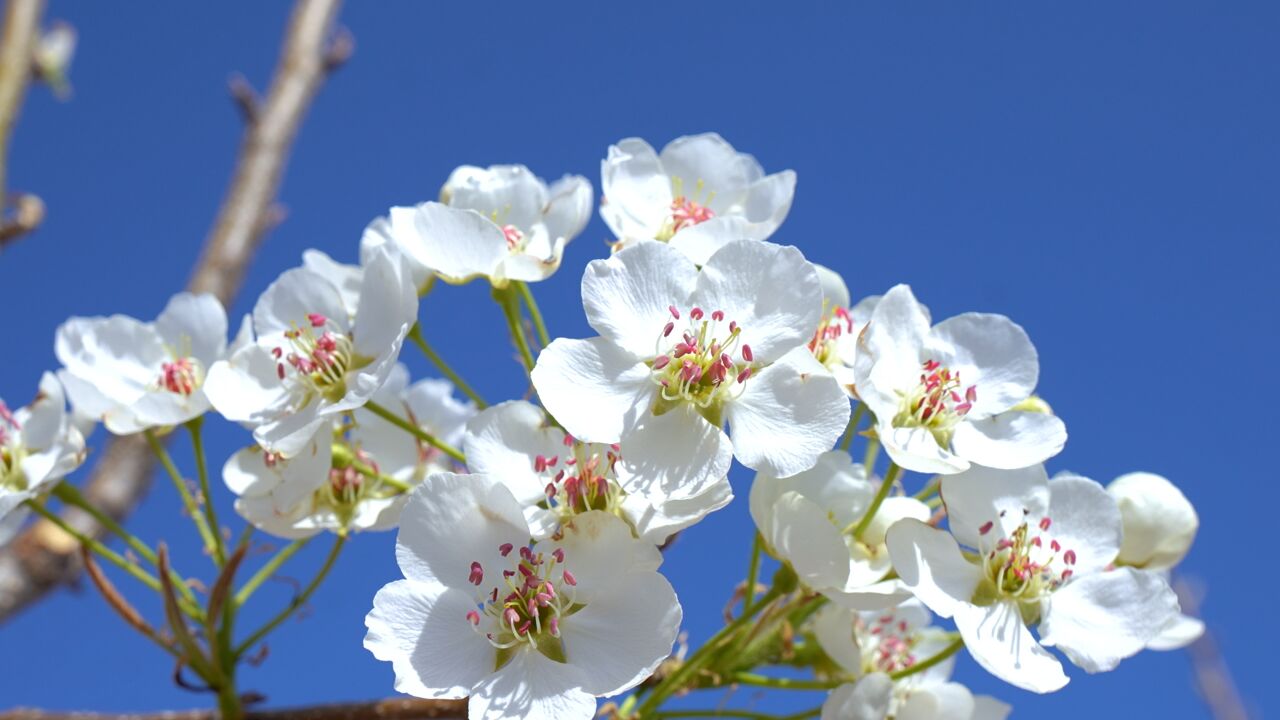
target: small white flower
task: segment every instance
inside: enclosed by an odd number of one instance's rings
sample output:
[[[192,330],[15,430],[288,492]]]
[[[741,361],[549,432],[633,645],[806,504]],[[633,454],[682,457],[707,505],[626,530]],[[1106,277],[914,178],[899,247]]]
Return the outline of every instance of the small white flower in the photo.
[[[1107,492],[1117,501],[1123,521],[1123,538],[1116,564],[1156,571],[1166,575],[1187,555],[1198,528],[1198,514],[1182,492],[1164,477],[1143,471],[1122,475],[1107,486]],[[1199,619],[1180,614],[1171,624],[1147,645],[1150,650],[1169,650],[1184,647],[1202,636],[1205,628]]]
[[[546,408],[574,437],[589,442],[620,445],[619,477],[625,487],[656,486],[669,498],[688,499],[726,475],[733,454],[747,467],[783,477],[811,467],[820,454],[831,447],[844,429],[850,413],[849,401],[805,345],[821,311],[821,288],[815,271],[797,249],[756,241],[736,241],[713,255],[700,272],[686,256],[663,243],[641,243],[589,264],[581,287],[588,321],[602,336],[586,340],[557,339],[542,351],[531,378]],[[733,442],[721,429],[727,421],[733,432]]]
[[[703,493],[684,499],[670,499],[661,493],[661,489],[644,483],[622,485],[615,470],[620,458],[617,446],[582,442],[549,425],[543,411],[526,401],[511,401],[485,409],[469,422],[464,446],[470,471],[499,478],[525,508],[525,515],[536,538],[547,538],[579,514],[600,509],[624,519],[639,538],[658,546],[676,532],[691,526],[710,513],[727,505],[733,498],[727,476],[710,485]]]
[[[844,451],[830,451],[821,455],[813,468],[782,480],[764,473],[756,475],[750,494],[750,512],[770,553],[791,565],[802,582],[845,607],[872,610],[894,606],[911,596],[899,580],[884,580],[893,568],[884,542],[886,529],[904,516],[926,521],[931,514],[927,505],[911,497],[887,497],[860,536],[854,536],[856,527],[869,508],[881,480],[868,474],[863,465],[854,463]]]
[[[797,176],[790,170],[767,176],[753,156],[738,152],[718,134],[708,133],[674,139],[658,154],[647,142],[638,138],[627,138],[610,147],[601,168],[602,184],[601,216],[623,247],[649,240],[668,242],[700,266],[727,243],[741,239],[764,240],[771,236],[789,213]]]
[[[1037,353],[1023,329],[1002,315],[964,313],[930,327],[929,315],[905,285],[897,285],[880,300],[860,338],[855,364],[856,393],[875,414],[877,436],[892,459],[903,468],[924,473],[950,474],[966,470],[971,462],[989,467],[1012,469],[1034,465],[1058,453],[1066,442],[1064,423],[1050,413],[1026,410],[1016,407],[1032,396],[1039,374]]]
[[[42,375],[37,396],[30,404],[12,412],[0,399],[0,519],[8,517],[27,500],[39,496],[80,465],[85,459],[85,443],[80,431],[75,427],[67,410],[62,387],[51,372]]]
[[[388,584],[378,592],[366,621],[365,647],[379,659],[393,663],[398,691],[424,698],[469,698],[470,719],[589,720],[596,711],[595,697],[618,694],[642,682],[669,653],[682,617],[672,586],[656,571],[662,556],[652,544],[633,538],[625,523],[604,511],[578,514],[557,539],[529,544],[531,534],[519,502],[495,477],[443,473],[430,476],[412,495],[404,511],[397,546],[397,559],[406,579]]]
[[[1131,568],[1106,569],[1115,561],[1121,542],[1121,517],[1114,501],[1098,483],[1078,476],[1059,476],[1048,482],[1042,465],[1016,470],[994,470],[977,466],[942,479],[941,491],[948,513],[951,534],[908,518],[889,528],[886,541],[895,569],[920,600],[941,617],[953,617],[970,653],[988,671],[1013,685],[1036,692],[1056,691],[1069,682],[1058,660],[1041,646],[1058,646],[1075,664],[1091,673],[1112,670],[1121,660],[1142,650],[1179,612],[1176,597],[1160,575]],[[1039,644],[1027,628],[1038,624]],[[973,551],[962,554],[961,545]]]
[[[393,370],[404,339],[417,318],[417,296],[405,263],[385,249],[374,254],[364,268],[354,318],[349,311],[343,290],[319,272],[304,266],[286,271],[261,295],[253,311],[254,341],[211,367],[205,388],[213,405],[225,418],[251,426],[258,445],[288,458],[300,451],[325,423],[368,402]]]
[[[441,202],[428,202],[412,207],[393,207],[387,217],[375,220],[368,228],[362,241],[362,255],[377,247],[392,244],[412,262],[415,279],[421,288],[433,273],[450,283],[464,283],[476,277],[486,277],[498,288],[513,280],[530,282],[543,280],[558,270],[565,245],[582,231],[590,217],[593,189],[581,176],[567,176],[549,186],[522,165],[499,165],[486,169],[470,166],[458,167],[441,190]]]
[[[867,324],[881,296],[869,296],[850,307],[850,295],[844,280],[835,272],[821,265],[814,264],[823,288],[823,312],[819,323],[808,346],[815,357],[836,379],[842,388],[850,397],[857,398],[854,388],[856,381],[854,370],[859,336]]]
[[[942,652],[949,644],[947,634],[930,624],[932,617],[918,601],[910,600],[895,609],[875,612],[857,612],[828,604],[815,615],[812,627],[815,636],[824,653],[857,681],[835,689],[824,705],[823,717],[838,720],[885,720],[890,717],[917,720],[1003,720],[1011,708],[988,696],[975,696],[963,685],[950,681],[955,657],[950,657],[919,672],[910,672],[914,665]],[[899,672],[911,673],[895,681],[890,675]]]
[[[376,392],[373,399],[378,405],[397,413],[414,425],[451,447],[461,447],[466,430],[467,423],[477,412],[473,402],[461,402],[453,396],[453,384],[446,380],[432,378],[422,379],[409,386],[409,373],[403,364],[397,364],[385,384]],[[355,410],[356,424],[349,433],[352,444],[373,458],[381,472],[403,482],[417,485],[430,473],[455,470],[451,457],[436,447],[420,440],[366,409]]]
[[[117,434],[131,434],[152,428],[178,425],[203,415],[210,407],[206,392],[206,373],[227,355],[227,317],[221,304],[211,295],[175,294],[155,322],[145,323],[120,314],[107,317],[73,317],[57,329],[54,351],[64,367],[57,373],[77,414],[101,420],[110,432]],[[249,343],[246,322],[230,351]]]

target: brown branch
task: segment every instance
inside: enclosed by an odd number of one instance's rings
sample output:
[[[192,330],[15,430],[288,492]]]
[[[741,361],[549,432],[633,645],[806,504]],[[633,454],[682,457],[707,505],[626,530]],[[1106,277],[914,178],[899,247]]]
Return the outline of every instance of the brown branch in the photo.
[[[405,698],[362,703],[334,704],[266,711],[248,711],[245,716],[246,720],[398,720],[461,719],[467,717],[467,704],[465,700],[422,700]],[[140,714],[112,714],[47,711],[20,708],[0,713],[0,720],[218,720],[217,710],[174,711]]]
[[[13,201],[14,213],[10,213],[6,181],[9,142],[31,78],[35,51],[39,35],[39,22],[43,12],[44,0],[7,0],[3,33],[0,37],[0,247],[35,229],[44,218],[44,204],[36,195],[26,194],[16,196]]]
[[[1191,658],[1199,692],[1208,707],[1211,716],[1217,720],[1248,720],[1249,714],[1246,710],[1231,673],[1212,633],[1206,626],[1204,634],[1186,648]],[[1173,584],[1183,612],[1193,617],[1200,617],[1201,590],[1195,587],[1195,583],[1179,577]]]
[[[278,221],[276,198],[291,146],[302,119],[323,79],[336,65],[331,37],[340,0],[298,0],[292,13],[283,48],[270,89],[246,128],[232,182],[187,287],[192,291],[212,293],[225,305],[229,305],[264,234]],[[39,521],[0,553],[0,621],[5,620],[58,586],[76,580],[82,566],[73,544],[48,521]],[[155,459],[141,435],[114,438],[97,464],[84,492],[90,503],[118,521],[130,513],[149,486]],[[105,531],[84,512],[69,507],[62,515],[72,526],[96,538]],[[10,8],[26,2],[11,0]]]

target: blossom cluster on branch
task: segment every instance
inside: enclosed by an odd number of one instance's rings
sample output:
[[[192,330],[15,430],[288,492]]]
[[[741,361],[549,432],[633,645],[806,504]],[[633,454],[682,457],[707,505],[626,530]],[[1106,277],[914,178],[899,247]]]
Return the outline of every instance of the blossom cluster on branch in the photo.
[[[131,552],[125,556],[63,524],[91,552],[163,595],[167,614],[155,628],[100,571],[92,575],[110,606],[216,694],[224,718],[244,713],[234,670],[319,587],[346,543],[362,532],[397,528],[396,557],[403,574],[372,597],[364,646],[393,669],[397,691],[428,699],[470,698],[469,717],[568,720],[595,716],[598,698],[627,695],[604,710],[617,718],[659,718],[673,696],[730,685],[831,691],[824,705],[788,717],[875,719],[1003,718],[1010,706],[950,680],[956,654],[963,648],[987,671],[1018,688],[1051,693],[1069,682],[1060,655],[1088,673],[1107,671],[1143,649],[1181,648],[1204,631],[1198,620],[1182,615],[1167,575],[1188,551],[1199,522],[1188,500],[1162,476],[1131,472],[1106,486],[1071,472],[1050,477],[1043,465],[1066,445],[1066,426],[1038,394],[1038,353],[1024,329],[1003,315],[970,312],[937,322],[905,284],[855,302],[842,276],[771,240],[791,209],[795,172],[770,173],[714,133],[675,139],[660,151],[633,137],[610,147],[602,165],[600,213],[616,238],[608,257],[590,260],[580,284],[583,309],[595,338],[551,338],[529,285],[553,275],[593,212],[593,187],[578,175],[547,184],[523,166],[460,167],[445,181],[438,200],[391,210],[367,226],[353,266],[312,249],[268,287],[234,333],[223,306],[210,295],[178,294],[152,323],[118,315],[69,319],[55,334],[59,370],[44,375],[35,401],[13,412],[0,402],[0,526],[11,531],[32,511],[57,524],[49,498],[96,512],[66,478],[85,458],[85,436],[100,422],[110,433],[147,435],[216,568],[213,582],[189,583],[165,552],[102,518]],[[755,472],[748,500],[757,531],[726,625],[703,646],[673,651],[683,617],[676,591],[660,572],[666,542],[734,499],[728,475],[734,460]],[[490,284],[534,397],[490,404],[429,344],[430,323],[419,323],[419,305],[473,280]],[[335,536],[326,563],[287,608],[243,639],[233,636],[236,613],[303,545],[324,532]],[[223,483],[248,527],[233,544],[217,518],[200,428],[210,412],[242,426],[252,437],[221,466]],[[191,434],[198,484],[190,485],[157,439],[178,427]],[[247,579],[239,578],[253,529],[292,541]],[[407,344],[419,349],[444,377],[413,380],[399,359]],[[763,555],[778,563],[770,584],[759,582]],[[907,473],[923,476],[908,492]]]

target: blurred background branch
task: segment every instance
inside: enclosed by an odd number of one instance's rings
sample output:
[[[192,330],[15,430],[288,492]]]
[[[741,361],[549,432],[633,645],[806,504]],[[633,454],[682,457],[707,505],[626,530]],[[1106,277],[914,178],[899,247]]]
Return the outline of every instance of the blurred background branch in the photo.
[[[276,199],[293,140],[311,102],[325,77],[349,57],[354,46],[348,33],[334,31],[340,0],[297,0],[287,28],[283,48],[269,89],[263,101],[253,100],[252,112],[242,112],[247,123],[229,188],[188,284],[190,292],[214,294],[224,305],[229,307],[263,236],[282,217]],[[7,619],[60,585],[74,581],[82,571],[77,545],[52,523],[43,520],[35,523],[0,552],[0,622]],[[149,487],[155,459],[142,435],[113,437],[83,490],[91,503],[118,521],[128,516]],[[42,0],[9,0],[4,39],[2,81],[9,82],[11,56],[24,58],[21,87],[25,88]],[[85,513],[70,507],[62,513],[68,524],[88,535],[101,538],[105,530]],[[244,79],[232,83],[234,100],[245,108]],[[10,41],[22,34],[28,41],[21,53],[11,48]],[[11,103],[4,103],[5,121],[2,128],[6,140],[12,117],[8,112]]]
[[[1198,689],[1208,708],[1211,716],[1217,720],[1248,720],[1249,716],[1224,658],[1212,632],[1207,628],[1202,636],[1186,648],[1191,659]],[[1199,618],[1203,589],[1198,583],[1179,577],[1174,580],[1173,587],[1178,596],[1182,611],[1188,615]]]
[[[461,719],[467,717],[467,702],[463,700],[425,700],[401,698],[363,703],[337,704],[267,711],[246,712],[246,720],[402,720]],[[28,709],[18,709],[0,713],[0,720],[218,720],[216,711],[207,710],[162,712],[146,714],[112,714],[65,712],[52,712]]]
[[[44,0],[9,0],[6,6],[3,33],[0,37],[0,248],[38,227],[44,216],[44,205],[38,196],[31,194],[18,194],[11,198],[8,194],[7,176],[8,150],[13,130],[20,112],[33,72],[33,67],[40,29],[39,25],[44,6]]]

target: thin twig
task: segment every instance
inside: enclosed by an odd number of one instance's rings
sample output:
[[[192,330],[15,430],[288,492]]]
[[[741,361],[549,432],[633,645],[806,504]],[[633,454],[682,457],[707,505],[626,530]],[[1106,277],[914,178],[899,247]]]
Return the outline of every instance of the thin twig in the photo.
[[[1207,628],[1202,636],[1190,645],[1187,650],[1191,658],[1199,692],[1208,707],[1211,716],[1217,720],[1248,720],[1249,716],[1232,676],[1212,633]],[[1195,589],[1194,584],[1182,578],[1176,578],[1173,584],[1183,612],[1193,617],[1200,617],[1200,593]]]
[[[44,204],[37,196],[29,194],[18,195],[13,200],[14,213],[10,214],[7,181],[8,147],[32,74],[32,65],[40,30],[39,25],[45,0],[7,0],[3,32],[0,36],[0,247],[35,229],[44,217]]]
[[[467,716],[467,702],[463,700],[430,700],[395,698],[372,702],[335,704],[265,711],[248,711],[245,716],[246,720],[422,720],[437,719],[460,720]],[[34,709],[20,708],[0,713],[0,720],[218,720],[217,711],[211,710],[174,711],[150,713],[110,714],[75,712],[45,711]]]
[[[195,293],[211,293],[228,307],[265,232],[277,221],[276,198],[289,152],[305,112],[325,77],[351,52],[350,40],[330,42],[340,0],[297,0],[286,34],[285,43],[270,89],[245,131],[232,182],[187,287]],[[47,523],[37,522],[0,553],[0,621],[7,619],[58,586],[76,580],[82,568],[74,544],[47,542]],[[118,522],[130,513],[149,486],[155,461],[142,436],[115,437],[94,470],[84,492],[89,501]],[[95,538],[105,532],[88,514],[71,508],[64,514],[70,525]]]

